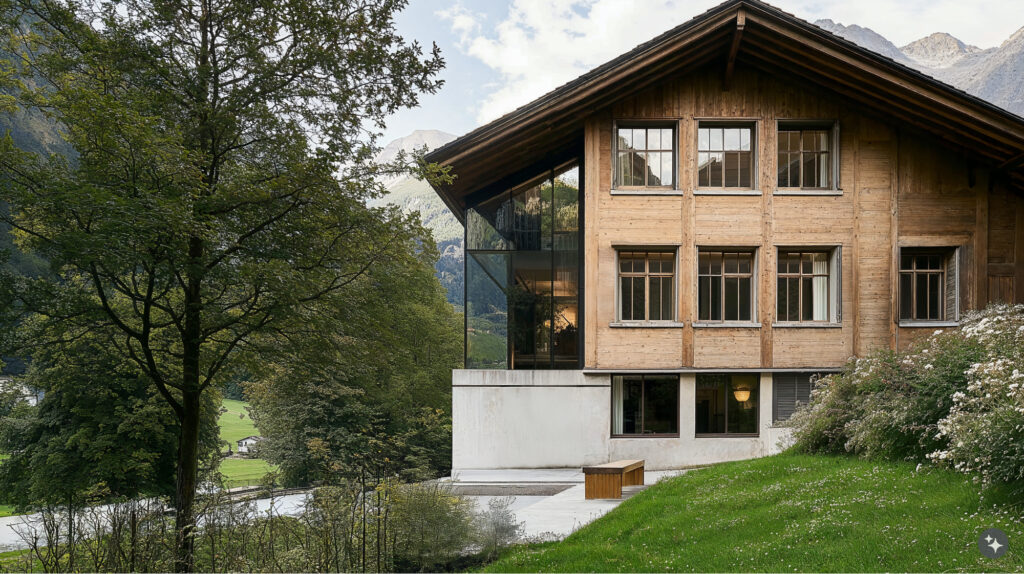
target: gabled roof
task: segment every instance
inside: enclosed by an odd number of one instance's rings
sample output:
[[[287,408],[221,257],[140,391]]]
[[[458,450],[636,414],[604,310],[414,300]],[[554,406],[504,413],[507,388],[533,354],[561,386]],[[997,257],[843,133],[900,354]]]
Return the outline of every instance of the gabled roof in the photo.
[[[469,197],[480,194],[528,166],[540,166],[581,144],[584,118],[669,77],[691,72],[715,60],[725,59],[731,67],[737,59],[768,71],[793,74],[834,91],[884,115],[897,118],[930,133],[948,145],[1003,172],[1017,189],[1024,189],[1024,119],[1005,110],[900,63],[859,46],[759,0],[730,0],[598,67],[538,99],[472,131],[427,155],[426,160],[452,167],[456,180],[436,190],[461,220]]]

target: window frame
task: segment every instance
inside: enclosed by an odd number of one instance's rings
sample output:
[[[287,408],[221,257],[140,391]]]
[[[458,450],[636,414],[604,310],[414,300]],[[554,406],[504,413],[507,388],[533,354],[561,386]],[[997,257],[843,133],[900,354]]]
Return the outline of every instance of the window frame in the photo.
[[[774,194],[781,195],[841,195],[840,130],[840,124],[838,120],[783,118],[775,121],[775,146],[774,155],[776,164],[775,175],[773,180]],[[828,187],[779,187],[778,182],[778,134],[782,131],[793,131],[816,130],[827,129],[829,132],[829,163],[831,171],[831,181]]]
[[[682,420],[682,407],[681,403],[683,395],[681,386],[682,380],[679,374],[669,373],[647,373],[645,374],[615,374],[611,375],[609,390],[610,417],[609,438],[616,439],[659,438],[679,438]],[[615,404],[614,381],[615,377],[637,377],[641,377],[641,429],[643,428],[644,412],[644,397],[646,390],[644,383],[648,377],[675,377],[676,389],[676,415],[675,420],[677,433],[650,433],[628,434],[618,434],[614,433],[615,417]]]
[[[773,327],[840,327],[842,323],[842,245],[813,245],[797,246],[783,245],[776,246],[775,259],[775,305]],[[803,320],[793,321],[781,319],[778,301],[779,292],[778,281],[782,275],[779,271],[779,265],[782,253],[798,253],[802,254],[825,253],[828,257],[828,273],[827,277],[828,295],[828,320]]]
[[[920,327],[959,326],[961,299],[960,257],[961,253],[960,246],[909,246],[899,246],[895,263],[896,277],[894,288],[896,292],[896,319],[899,327]],[[940,286],[941,294],[939,300],[941,317],[936,319],[922,319],[913,317],[916,307],[916,279],[918,275],[936,274],[924,269],[919,274],[916,265],[916,257],[922,255],[937,255],[941,257]],[[911,318],[903,318],[902,307],[902,276],[907,272],[911,273]],[[951,310],[947,308],[947,282],[952,271],[952,285],[955,291]],[[908,253],[914,260],[914,269],[905,272],[902,265],[903,256]],[[947,315],[952,311],[952,318]]]
[[[678,245],[642,246],[616,245],[615,250],[615,312],[613,326],[677,326],[679,314],[679,256]],[[644,307],[644,319],[622,319],[622,284],[621,257],[623,253],[645,253],[645,259],[644,284],[645,288]],[[671,318],[652,320],[648,318],[650,313],[650,281],[651,275],[649,269],[648,256],[652,253],[670,254],[673,265],[671,285],[672,285],[672,309]],[[656,277],[664,277],[664,274],[657,274]],[[626,276],[636,277],[631,274]]]
[[[694,378],[693,412],[694,416],[694,438],[753,438],[760,437],[762,399],[762,372],[753,373],[719,372],[717,373],[697,373]],[[725,386],[726,398],[725,418],[723,424],[725,431],[720,433],[697,432],[697,403],[698,381],[701,375],[722,375],[730,377]],[[753,408],[755,415],[755,423],[756,433],[730,433],[728,422],[728,395],[732,386],[732,379],[733,375],[753,375],[756,382],[757,401]]]
[[[698,245],[695,250],[694,281],[694,286],[696,294],[693,311],[694,315],[693,326],[698,328],[705,327],[760,327],[758,312],[759,295],[758,290],[758,278],[760,274],[760,249],[755,246],[704,246]],[[724,254],[750,254],[751,260],[750,279],[751,283],[750,306],[750,319],[725,320],[725,287]],[[702,276],[700,265],[700,255],[705,252],[712,253],[722,252],[723,256],[722,278],[720,298],[722,307],[721,312],[722,320],[704,319],[700,317],[701,298],[700,280]]]
[[[675,119],[637,119],[623,118],[613,121],[612,129],[611,172],[611,193],[634,194],[672,194],[679,189],[680,154],[679,121]],[[623,185],[619,180],[618,157],[620,151],[618,145],[619,140],[617,132],[621,129],[669,129],[672,133],[672,150],[655,150],[661,152],[668,151],[672,159],[672,181],[668,185],[648,186]],[[642,151],[652,151],[646,149]]]
[[[760,139],[759,134],[761,122],[761,118],[716,118],[694,118],[693,144],[693,176],[692,187],[695,195],[761,195],[759,176],[760,155],[759,150]],[[723,171],[723,187],[700,186],[700,179],[700,132],[702,128],[749,128],[751,133],[751,177],[750,186],[724,187],[725,180]],[[718,153],[709,151],[706,153]]]

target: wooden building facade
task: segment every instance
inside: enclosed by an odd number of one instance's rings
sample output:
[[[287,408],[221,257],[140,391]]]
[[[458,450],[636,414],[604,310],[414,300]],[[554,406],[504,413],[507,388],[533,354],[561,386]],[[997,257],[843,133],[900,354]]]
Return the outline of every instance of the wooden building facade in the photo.
[[[452,168],[458,179],[437,192],[467,225],[467,369],[454,373],[455,468],[572,466],[622,458],[647,458],[654,468],[755,456],[774,451],[786,434],[778,425],[807,394],[816,374],[838,370],[849,359],[882,347],[903,348],[938,329],[955,328],[964,312],[995,302],[1024,303],[1024,120],[755,0],[732,0],[427,156]]]

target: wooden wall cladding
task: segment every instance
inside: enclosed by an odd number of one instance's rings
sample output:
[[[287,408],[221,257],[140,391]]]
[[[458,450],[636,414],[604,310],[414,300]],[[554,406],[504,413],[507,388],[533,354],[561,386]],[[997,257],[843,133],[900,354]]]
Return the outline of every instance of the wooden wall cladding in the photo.
[[[722,91],[722,71],[714,67],[669,81],[593,114],[586,124],[586,366],[600,368],[801,368],[841,366],[851,355],[862,355],[880,347],[904,347],[935,329],[898,327],[897,255],[902,246],[961,246],[960,299],[962,311],[997,300],[1024,302],[1024,196],[991,179],[990,168],[970,164],[963,154],[945,147],[913,128],[864,111],[826,90],[740,65],[736,70],[729,91]],[[775,253],[778,246],[842,246],[842,323],[837,329],[775,327]],[[695,328],[696,249],[700,246],[740,246],[757,248],[759,266],[757,328]],[[677,246],[677,326],[669,329],[611,327],[616,320],[616,246]],[[779,119],[839,120],[839,193],[813,196],[776,194],[775,130]],[[677,127],[677,189],[673,195],[612,195],[612,140],[615,121],[647,121],[662,122]],[[757,126],[756,186],[761,195],[694,195],[697,122],[711,118],[754,120]]]

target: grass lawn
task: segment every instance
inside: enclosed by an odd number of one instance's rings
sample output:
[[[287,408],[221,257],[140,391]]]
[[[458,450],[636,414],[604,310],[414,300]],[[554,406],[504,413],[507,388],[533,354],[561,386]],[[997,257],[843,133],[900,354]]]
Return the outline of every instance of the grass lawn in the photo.
[[[224,399],[222,406],[228,411],[220,415],[219,422],[221,438],[231,444],[232,450],[237,448],[236,441],[249,436],[259,434],[246,408],[248,403],[236,400]]]
[[[715,465],[658,484],[626,501],[612,512],[559,542],[514,547],[485,569],[492,572],[545,571],[589,572],[594,571],[772,571],[1023,571],[1024,562],[1024,520],[1020,493],[987,492],[982,500],[970,478],[944,470],[924,469],[917,473],[913,464],[872,462],[853,458],[785,454],[756,460]],[[1003,529],[1011,541],[1010,550],[996,561],[982,557],[976,545],[979,534],[990,526]]]
[[[221,438],[231,444],[232,450],[237,448],[236,441],[245,437],[259,434],[246,410],[247,402],[225,399],[222,406],[228,411],[220,415],[219,422]],[[245,486],[258,483],[266,473],[275,467],[260,459],[244,459],[226,458],[221,461],[220,472],[224,475],[226,487]]]

